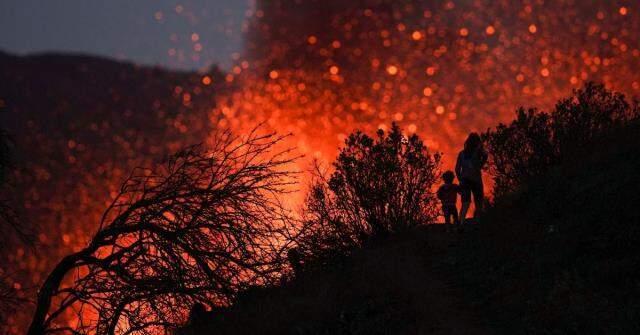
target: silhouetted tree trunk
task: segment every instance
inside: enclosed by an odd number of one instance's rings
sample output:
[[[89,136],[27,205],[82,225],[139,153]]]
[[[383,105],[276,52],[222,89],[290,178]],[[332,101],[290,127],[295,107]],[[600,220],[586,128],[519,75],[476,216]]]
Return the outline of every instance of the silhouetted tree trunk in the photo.
[[[181,324],[194,303],[226,303],[245,286],[275,282],[286,263],[286,241],[291,218],[278,199],[295,180],[287,165],[296,158],[289,155],[290,150],[273,151],[283,138],[272,134],[258,135],[255,130],[244,138],[238,138],[225,131],[208,150],[200,146],[190,147],[169,158],[167,162],[154,169],[136,169],[123,185],[119,194],[103,215],[99,229],[86,248],[62,259],[47,277],[38,294],[37,305],[27,335],[38,335],[54,333],[87,334],[103,334],[143,332],[167,328]],[[74,313],[78,321],[76,326],[65,325],[65,314]],[[93,319],[85,319],[84,309],[92,311]],[[71,278],[72,273],[84,273]]]

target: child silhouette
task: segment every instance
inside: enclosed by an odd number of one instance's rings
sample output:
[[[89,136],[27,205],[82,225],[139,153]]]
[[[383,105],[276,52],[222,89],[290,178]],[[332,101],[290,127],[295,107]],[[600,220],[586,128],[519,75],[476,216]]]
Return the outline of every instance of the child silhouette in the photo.
[[[461,190],[459,185],[453,183],[455,177],[453,171],[446,171],[442,176],[444,183],[437,191],[437,198],[441,201],[445,224],[452,224],[451,218],[454,224],[459,224],[459,220],[457,208],[456,206],[458,194]]]

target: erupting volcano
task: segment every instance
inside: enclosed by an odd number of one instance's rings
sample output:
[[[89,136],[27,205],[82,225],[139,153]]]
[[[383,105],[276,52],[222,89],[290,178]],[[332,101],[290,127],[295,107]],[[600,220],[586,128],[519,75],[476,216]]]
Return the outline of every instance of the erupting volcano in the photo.
[[[634,94],[640,91],[640,80],[634,74],[640,63],[638,10],[630,3],[601,2],[597,5],[575,1],[550,2],[534,1],[519,3],[508,1],[291,1],[259,1],[248,26],[245,56],[224,79],[240,87],[232,95],[219,97],[217,110],[226,116],[220,124],[234,126],[265,121],[280,131],[291,131],[296,135],[297,145],[303,152],[322,155],[330,160],[345,136],[355,128],[370,132],[397,122],[409,132],[422,134],[430,148],[444,152],[447,163],[469,130],[482,130],[510,117],[518,106],[534,106],[550,107],[560,97],[588,81],[599,81],[614,89]]]
[[[451,168],[456,153],[469,131],[482,131],[512,117],[517,106],[549,107],[588,81],[602,82],[606,87],[633,96],[640,94],[640,3],[636,1],[521,1],[460,0],[456,1],[406,0],[265,0],[250,4],[243,27],[244,51],[236,56],[230,71],[207,70],[196,73],[174,72],[107,61],[77,58],[75,64],[66,64],[63,56],[26,58],[1,55],[0,106],[9,108],[7,128],[13,135],[17,149],[14,199],[26,221],[35,223],[40,252],[32,253],[18,241],[12,241],[15,248],[2,255],[16,271],[11,286],[26,298],[32,298],[33,288],[41,284],[45,272],[67,252],[81,247],[98,226],[99,217],[132,167],[151,163],[185,145],[208,141],[216,129],[230,129],[241,134],[261,123],[279,133],[293,133],[285,142],[307,156],[331,163],[347,135],[356,129],[369,133],[397,122],[408,134],[420,134],[429,149],[443,153],[444,168]],[[22,333],[30,309],[9,317],[10,333]],[[309,159],[300,161],[302,170],[308,166]],[[189,1],[176,8],[189,8]],[[200,37],[194,32],[194,46]]]

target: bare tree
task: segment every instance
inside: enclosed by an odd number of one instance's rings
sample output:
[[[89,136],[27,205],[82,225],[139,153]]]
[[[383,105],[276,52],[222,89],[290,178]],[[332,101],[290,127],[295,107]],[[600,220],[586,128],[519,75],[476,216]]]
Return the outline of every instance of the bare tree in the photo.
[[[282,236],[291,218],[278,199],[295,181],[295,173],[287,168],[294,159],[289,150],[275,149],[284,137],[273,134],[260,135],[255,128],[247,137],[238,138],[227,132],[220,135],[210,149],[199,146],[190,147],[176,154],[155,169],[136,169],[123,185],[119,194],[105,212],[98,231],[85,248],[62,259],[47,277],[38,294],[37,305],[28,334],[68,333],[73,334],[147,334],[167,331],[184,321],[189,308],[196,302],[208,305],[228,303],[238,291],[250,285],[270,284],[280,276],[284,249]]]

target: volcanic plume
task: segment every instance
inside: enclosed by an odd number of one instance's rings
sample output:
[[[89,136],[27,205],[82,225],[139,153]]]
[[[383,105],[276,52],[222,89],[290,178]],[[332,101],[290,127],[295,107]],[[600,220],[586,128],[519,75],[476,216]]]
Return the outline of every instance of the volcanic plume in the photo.
[[[536,106],[546,108],[587,81],[603,82],[610,88],[634,94],[640,91],[640,79],[634,75],[640,66],[639,38],[640,26],[640,9],[636,3],[561,1],[550,2],[536,1],[398,1],[278,0],[259,2],[248,26],[245,56],[226,78],[228,82],[239,82],[240,90],[229,96],[219,98],[219,111],[229,117],[222,124],[249,124],[253,121],[266,121],[276,129],[294,131],[299,149],[331,159],[345,135],[357,128],[370,132],[398,121],[409,133],[417,132],[425,138],[428,146],[444,152],[447,163],[469,131],[482,130],[510,117],[517,106]]]

